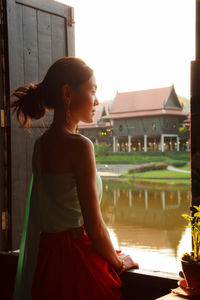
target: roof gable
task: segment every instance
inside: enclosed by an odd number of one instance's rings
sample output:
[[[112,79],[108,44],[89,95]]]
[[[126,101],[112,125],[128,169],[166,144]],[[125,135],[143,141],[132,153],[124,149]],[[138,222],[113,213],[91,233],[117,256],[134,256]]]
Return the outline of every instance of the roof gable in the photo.
[[[167,108],[182,108],[182,106],[179,100],[175,91],[174,86],[172,86],[172,88],[168,97],[165,102],[164,107]]]
[[[90,128],[98,127],[99,125],[99,123],[104,123],[105,126],[110,126],[110,121],[108,122],[107,123],[103,117],[104,116],[108,115],[109,111],[109,107],[110,103],[103,102],[99,102],[99,104],[98,105],[94,107],[95,111],[95,114],[93,116],[93,122],[89,123],[83,122],[84,121],[79,121],[78,126],[80,128],[87,128],[92,127]]]
[[[107,115],[106,110],[105,112],[105,107],[104,105],[101,116],[102,117],[104,116]]]

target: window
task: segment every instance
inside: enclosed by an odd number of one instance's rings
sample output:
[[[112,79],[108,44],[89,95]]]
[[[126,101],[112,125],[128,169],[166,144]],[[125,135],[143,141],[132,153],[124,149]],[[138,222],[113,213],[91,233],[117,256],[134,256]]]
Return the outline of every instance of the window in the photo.
[[[102,136],[107,134],[106,130],[105,129],[102,129],[101,133],[100,131],[100,135],[102,135]]]
[[[190,196],[190,184],[181,187],[175,184],[166,187],[167,183],[160,178],[156,184],[149,183],[144,179],[140,181],[135,181],[130,183],[124,182],[120,182],[114,183],[110,181],[103,185],[108,187],[104,192],[105,193],[102,210],[105,219],[110,229],[114,242],[119,237],[120,244],[121,248],[133,254],[134,259],[143,262],[140,266],[146,269],[155,269],[162,268],[160,261],[166,261],[167,269],[161,269],[170,272],[176,271],[173,267],[175,260],[177,263],[176,254],[181,254],[181,248],[187,240],[188,236],[188,231],[184,229],[185,222],[180,218],[181,213],[189,211],[191,197]],[[153,135],[157,134],[156,125],[159,125],[155,121],[148,124],[152,124]],[[137,140],[133,135],[133,145],[132,149],[136,152]],[[122,124],[118,125],[113,128],[122,132],[124,128]],[[165,126],[172,130],[172,126],[177,125],[167,121]],[[199,124],[196,124],[196,136],[198,139],[198,132]],[[131,124],[130,128],[134,131],[135,127]],[[145,145],[141,137],[141,146]],[[141,165],[135,159],[135,165]],[[126,190],[125,194],[120,193],[121,190]],[[80,129],[83,135],[85,132]],[[192,120],[194,127],[195,129],[195,124]],[[135,158],[137,153],[134,152]],[[148,162],[152,159],[149,157]],[[151,138],[147,137],[148,141]]]
[[[121,132],[123,129],[123,125],[121,123],[119,126],[119,131]]]

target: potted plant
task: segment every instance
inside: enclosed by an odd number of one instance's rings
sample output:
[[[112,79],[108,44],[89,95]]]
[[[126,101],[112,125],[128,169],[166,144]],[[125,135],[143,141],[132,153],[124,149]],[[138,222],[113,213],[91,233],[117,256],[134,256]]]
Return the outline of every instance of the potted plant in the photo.
[[[193,208],[197,211],[191,216],[186,214],[182,214],[182,218],[183,216],[188,222],[189,223],[187,227],[191,228],[191,231],[193,243],[193,249],[194,249],[190,254],[186,252],[182,255],[181,260],[182,268],[187,285],[190,289],[200,289],[200,205],[198,206],[193,206]]]

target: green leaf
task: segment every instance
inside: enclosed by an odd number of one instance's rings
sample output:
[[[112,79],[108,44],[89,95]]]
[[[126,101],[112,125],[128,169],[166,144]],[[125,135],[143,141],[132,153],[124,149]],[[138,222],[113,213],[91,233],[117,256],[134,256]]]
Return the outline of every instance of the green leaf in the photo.
[[[199,212],[200,212],[200,205],[198,206],[193,205],[194,208]]]
[[[200,218],[200,212],[199,211],[195,213],[194,212],[194,217],[196,217]]]
[[[182,214],[182,217],[186,219],[187,221],[191,222],[193,220],[193,216],[192,218],[191,216],[186,214]]]

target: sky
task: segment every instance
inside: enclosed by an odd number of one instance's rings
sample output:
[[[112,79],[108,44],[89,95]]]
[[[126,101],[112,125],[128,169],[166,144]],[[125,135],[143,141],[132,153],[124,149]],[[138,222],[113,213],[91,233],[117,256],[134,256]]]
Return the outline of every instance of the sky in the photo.
[[[113,99],[117,92],[124,92],[164,87],[174,84],[177,94],[183,97],[190,98],[190,62],[195,59],[195,0],[86,0],[55,0],[74,7],[75,31],[75,43],[76,51],[75,56],[82,58],[93,70],[98,85],[97,92],[97,97],[100,102]]]

